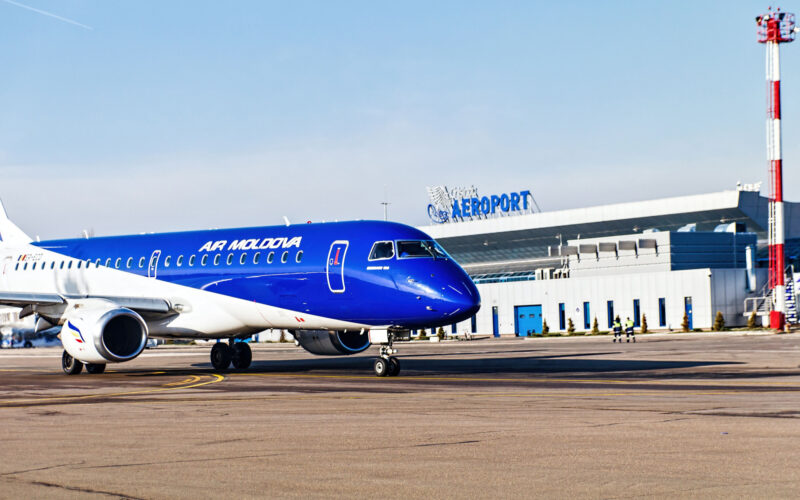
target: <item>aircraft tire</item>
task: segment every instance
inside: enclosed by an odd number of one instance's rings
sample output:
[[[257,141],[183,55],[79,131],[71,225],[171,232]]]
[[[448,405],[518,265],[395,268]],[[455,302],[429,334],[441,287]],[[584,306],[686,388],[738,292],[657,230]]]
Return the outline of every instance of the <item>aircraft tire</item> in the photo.
[[[252,360],[252,351],[248,343],[239,342],[232,345],[232,364],[235,369],[243,370],[250,367]]]
[[[23,345],[24,348],[32,348],[33,346],[32,342],[28,340],[26,340]]]
[[[73,357],[65,351],[64,351],[62,355],[62,368],[65,374],[70,375],[77,375],[82,371],[83,367],[83,363]]]
[[[397,376],[400,372],[401,367],[399,359],[395,357],[389,357],[389,369],[388,376]]]
[[[390,367],[390,363],[385,359],[380,357],[375,360],[374,364],[374,368],[375,374],[379,377],[386,377],[389,373]]]
[[[105,371],[106,365],[107,364],[100,364],[86,363],[85,367],[88,373],[93,374],[101,374]]]
[[[226,343],[218,342],[212,348],[210,355],[212,366],[217,370],[224,370],[228,369],[231,363],[233,353],[231,348]]]

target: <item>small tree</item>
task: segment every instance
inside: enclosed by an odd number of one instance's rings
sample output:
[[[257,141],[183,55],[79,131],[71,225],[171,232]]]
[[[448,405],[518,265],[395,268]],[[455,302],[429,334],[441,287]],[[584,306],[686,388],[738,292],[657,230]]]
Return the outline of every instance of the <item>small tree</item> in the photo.
[[[723,331],[725,326],[724,318],[722,313],[720,312],[722,311],[717,311],[714,322],[713,329],[715,331]]]
[[[684,332],[688,332],[690,331],[689,324],[689,320],[688,316],[685,312],[683,318],[681,325],[683,333]]]
[[[285,330],[280,330],[279,342],[281,343],[285,343],[289,341],[288,340],[286,337],[286,334]]]
[[[595,317],[593,323],[591,333],[596,335],[600,333],[599,328],[597,317]]]
[[[549,331],[549,327],[546,321],[547,320],[543,320],[542,333],[544,335],[548,334],[550,330]]]
[[[446,336],[444,328],[441,326],[440,326],[437,331],[437,337],[440,341],[443,340],[444,340],[445,336]]]
[[[644,313],[642,316],[641,329],[641,333],[643,334],[648,332],[648,328],[647,323],[646,316]]]
[[[755,329],[756,327],[757,316],[755,311],[753,311],[749,317],[747,323],[747,328],[750,329]]]
[[[418,339],[421,340],[427,340],[428,338],[426,329],[422,329],[419,331],[419,335]]]
[[[575,331],[575,327],[573,322],[571,318],[568,318],[567,332],[570,334],[574,333]]]

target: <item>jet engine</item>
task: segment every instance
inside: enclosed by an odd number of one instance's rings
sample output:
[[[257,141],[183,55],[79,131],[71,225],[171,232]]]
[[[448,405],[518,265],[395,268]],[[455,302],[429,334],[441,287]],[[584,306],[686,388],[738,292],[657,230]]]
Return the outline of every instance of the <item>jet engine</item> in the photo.
[[[296,330],[292,332],[299,345],[309,352],[318,355],[349,355],[359,353],[367,349],[370,345],[369,335],[366,331],[356,330],[352,331],[342,330]]]
[[[135,358],[142,352],[146,344],[148,332],[146,324],[138,313],[108,301],[99,300],[79,304],[67,314],[60,335],[63,347],[72,357],[85,363],[104,364],[110,362],[124,362]]]

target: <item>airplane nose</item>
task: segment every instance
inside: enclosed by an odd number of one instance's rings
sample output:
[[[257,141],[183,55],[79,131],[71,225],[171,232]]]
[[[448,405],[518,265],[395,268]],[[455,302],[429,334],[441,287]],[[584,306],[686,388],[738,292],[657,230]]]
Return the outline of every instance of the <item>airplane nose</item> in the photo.
[[[451,309],[450,315],[454,317],[455,322],[463,320],[473,316],[480,309],[481,301],[478,290],[468,277],[460,283],[453,283],[449,284],[444,294],[445,299]]]

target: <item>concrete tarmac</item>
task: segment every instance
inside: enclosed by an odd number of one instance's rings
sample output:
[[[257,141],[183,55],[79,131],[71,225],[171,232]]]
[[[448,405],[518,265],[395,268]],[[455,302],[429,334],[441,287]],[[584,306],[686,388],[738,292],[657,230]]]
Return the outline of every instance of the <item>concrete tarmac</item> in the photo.
[[[691,334],[639,335],[637,343],[614,344],[609,337],[480,340],[458,342],[397,344],[403,372],[395,378],[377,378],[371,373],[375,348],[354,357],[317,358],[290,344],[256,345],[253,365],[248,372],[215,372],[208,361],[209,347],[156,347],[128,364],[111,365],[104,375],[62,375],[59,349],[2,350],[0,358],[0,498],[398,498],[640,498],[797,498],[800,494],[800,335]]]

